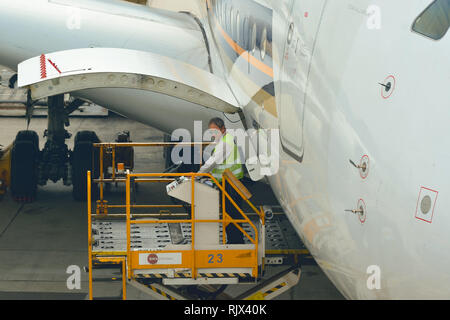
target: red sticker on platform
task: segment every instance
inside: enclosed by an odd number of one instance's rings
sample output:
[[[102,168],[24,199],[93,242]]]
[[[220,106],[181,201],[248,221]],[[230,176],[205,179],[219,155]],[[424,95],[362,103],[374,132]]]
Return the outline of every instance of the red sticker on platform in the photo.
[[[149,254],[147,258],[147,261],[151,264],[156,264],[158,261],[158,256],[155,254]]]

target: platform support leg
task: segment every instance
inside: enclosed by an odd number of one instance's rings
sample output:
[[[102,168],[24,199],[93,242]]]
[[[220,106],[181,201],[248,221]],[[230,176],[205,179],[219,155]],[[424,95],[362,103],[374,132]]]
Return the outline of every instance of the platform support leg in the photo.
[[[122,262],[122,300],[127,300],[127,277],[126,268],[127,264],[126,263],[126,259],[123,259]]]
[[[88,250],[89,258],[88,256],[89,263],[88,267],[89,283],[89,300],[93,300],[92,272],[92,218],[91,213],[92,215],[91,190],[91,171],[87,171],[87,189],[88,223]]]
[[[291,289],[297,285],[300,279],[301,274],[301,270],[300,266],[293,266],[287,270],[271,278],[254,288],[253,288],[236,298],[238,300],[271,300],[275,298],[285,292]]]
[[[138,282],[134,280],[131,280],[130,283],[135,288],[157,300],[187,300],[188,298],[183,296],[179,293],[162,285],[156,283],[145,285]]]

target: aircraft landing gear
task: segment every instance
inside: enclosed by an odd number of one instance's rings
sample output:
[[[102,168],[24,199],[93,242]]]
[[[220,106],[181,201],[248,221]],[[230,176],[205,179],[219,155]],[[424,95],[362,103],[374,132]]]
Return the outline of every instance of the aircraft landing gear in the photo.
[[[44,134],[47,139],[44,149],[39,152],[39,139],[37,133],[33,131],[22,131],[18,133],[11,152],[11,190],[14,199],[19,202],[32,202],[36,198],[37,186],[44,186],[49,180],[55,183],[61,179],[66,186],[73,185],[73,195],[75,200],[84,201],[86,197],[87,187],[86,188],[87,171],[92,170],[93,163],[99,163],[93,160],[92,144],[100,141],[94,132],[88,131],[79,132],[75,139],[75,146],[73,152],[69,151],[65,141],[72,136],[65,128],[70,125],[68,116],[85,102],[77,99],[65,106],[64,95],[48,97],[48,127]],[[72,183],[72,175],[74,180]]]
[[[22,202],[33,202],[36,196],[38,180],[38,165],[40,156],[39,149],[39,139],[37,133],[33,131],[20,131],[17,135],[12,148],[11,159],[11,190],[13,198],[17,201]]]
[[[71,157],[73,192],[73,198],[77,201],[86,201],[87,195],[87,171],[91,171],[94,179],[99,177],[99,155],[98,148],[93,148],[93,143],[99,143],[100,141],[95,132],[89,131],[83,131],[76,134],[74,148]],[[92,186],[93,193],[93,197],[96,198],[98,191],[97,185]],[[95,165],[93,169],[93,164]]]
[[[48,128],[44,133],[44,137],[47,137],[47,141],[43,150],[41,160],[39,164],[39,185],[44,186],[48,180],[56,182],[63,178],[64,185],[71,185],[68,165],[69,153],[65,140],[72,136],[65,130],[65,125],[68,125],[67,116],[68,116],[64,107],[64,95],[58,95],[60,96],[48,97]]]

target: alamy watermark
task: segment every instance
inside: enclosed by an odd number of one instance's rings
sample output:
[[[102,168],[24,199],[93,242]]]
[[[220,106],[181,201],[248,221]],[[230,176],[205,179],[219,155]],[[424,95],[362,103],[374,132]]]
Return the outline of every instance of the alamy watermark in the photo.
[[[381,29],[381,9],[379,6],[375,5],[371,5],[367,8],[366,12],[368,16],[367,23],[367,28],[370,30],[377,30]]]
[[[366,283],[369,290],[380,290],[381,288],[381,268],[376,265],[372,265],[367,268],[366,273],[370,275],[369,276]]]
[[[356,5],[350,4],[348,8],[359,14],[363,15],[367,17],[366,23],[366,27],[370,30],[380,30],[382,26],[382,19],[381,8],[377,5],[373,5],[375,4],[370,5],[365,9],[362,8]]]
[[[68,9],[67,7],[67,12],[66,27],[70,30],[80,30],[81,28],[81,20],[82,22],[81,16],[81,12],[80,8],[74,7],[69,7]]]
[[[69,276],[66,281],[66,285],[69,290],[80,290],[81,288],[81,270],[79,266],[75,265],[71,265],[67,267],[66,272]]]
[[[239,151],[239,159],[238,163],[255,168],[260,176],[270,176],[275,174],[279,171],[280,143],[279,129],[251,129],[247,130],[241,129],[226,129],[226,134],[230,134],[234,139]],[[171,159],[173,163],[196,164],[200,165],[208,160],[214,152],[220,141],[222,134],[216,130],[209,129],[203,132],[201,121],[195,121],[194,126],[193,138],[190,131],[186,129],[176,129],[172,134],[170,139],[174,142],[190,143],[195,142],[205,142],[212,143],[204,148],[203,152],[200,146],[195,146],[193,149],[189,146],[178,145],[174,147],[171,153]],[[231,147],[226,143],[221,144],[225,149]]]

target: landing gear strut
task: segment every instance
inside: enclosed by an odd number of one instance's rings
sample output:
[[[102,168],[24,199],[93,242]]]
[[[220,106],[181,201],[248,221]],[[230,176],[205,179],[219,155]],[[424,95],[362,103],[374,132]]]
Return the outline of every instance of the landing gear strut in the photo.
[[[18,133],[12,149],[11,160],[11,190],[14,198],[20,202],[29,202],[35,199],[38,185],[45,186],[49,180],[55,183],[61,179],[66,186],[72,185],[72,175],[75,175],[73,185],[74,189],[73,193],[75,200],[86,200],[86,172],[92,169],[93,160],[92,143],[100,141],[94,132],[83,131],[76,135],[74,151],[70,152],[65,141],[72,136],[65,128],[70,125],[68,116],[85,102],[80,100],[75,100],[65,106],[63,94],[48,98],[48,127],[43,134],[47,139],[43,150],[39,152],[39,139],[37,133],[33,131],[22,131]],[[34,105],[30,100],[30,109]]]
[[[65,124],[68,124],[67,117],[68,116],[64,107],[64,95],[58,95],[60,96],[48,97],[48,128],[44,133],[44,137],[47,137],[47,141],[43,150],[42,151],[42,157],[39,166],[39,185],[44,186],[48,180],[55,182],[63,178],[64,185],[69,186],[71,183],[69,165],[69,152],[65,140],[72,136],[65,130]]]

